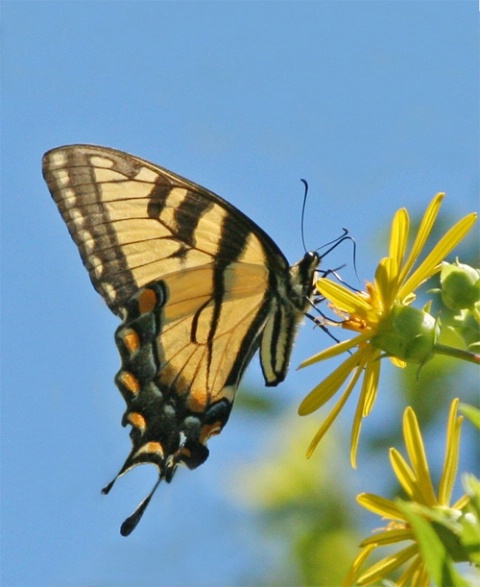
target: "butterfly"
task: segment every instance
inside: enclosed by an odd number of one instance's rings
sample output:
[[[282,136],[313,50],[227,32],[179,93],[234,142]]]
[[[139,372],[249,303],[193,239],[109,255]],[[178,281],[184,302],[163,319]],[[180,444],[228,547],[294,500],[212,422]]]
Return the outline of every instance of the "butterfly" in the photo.
[[[106,147],[86,145],[69,145],[50,150],[43,157],[43,176],[74,241],[94,286],[110,308],[122,321],[114,336],[121,358],[121,369],[114,379],[127,405],[122,424],[131,426],[132,450],[117,475],[102,491],[108,493],[117,478],[136,465],[150,463],[158,467],[158,479],[152,490],[122,525],[121,534],[127,536],[137,525],[161,480],[170,483],[179,463],[193,469],[204,463],[208,456],[207,440],[212,436],[219,434],[227,422],[242,374],[258,349],[266,386],[275,386],[285,378],[296,330],[308,306],[320,257],[317,252],[309,252],[292,267],[273,240],[247,216],[212,192],[165,169],[132,155]]]

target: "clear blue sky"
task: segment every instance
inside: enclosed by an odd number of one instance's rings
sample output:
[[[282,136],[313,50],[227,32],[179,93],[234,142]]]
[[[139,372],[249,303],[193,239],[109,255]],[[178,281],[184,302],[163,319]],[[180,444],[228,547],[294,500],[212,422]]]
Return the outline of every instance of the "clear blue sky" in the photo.
[[[79,142],[101,144],[128,151],[163,165],[217,192],[248,214],[276,240],[291,262],[303,255],[299,227],[302,176],[310,182],[310,198],[305,229],[307,246],[315,249],[348,227],[357,240],[359,275],[368,276],[382,252],[375,249],[378,230],[402,204],[418,212],[436,191],[447,191],[446,209],[457,216],[478,208],[478,109],[477,2],[51,2],[2,2],[2,233],[3,239],[2,526],[3,586],[105,585],[109,586],[240,585],[247,569],[266,563],[246,515],[220,493],[227,471],[250,445],[260,452],[265,435],[234,414],[222,437],[211,443],[211,459],[194,473],[181,472],[170,487],[162,487],[135,533],[127,540],[118,534],[119,525],[153,484],[156,472],[141,466],[120,481],[106,498],[98,491],[117,471],[129,449],[128,432],[119,426],[124,404],[112,381],[119,364],[112,334],[117,323],[94,291],[40,174],[42,153],[58,145]],[[319,379],[319,371],[292,372],[283,385],[273,391],[293,413],[302,397]],[[292,360],[294,366],[325,342],[303,329]],[[261,386],[260,372],[255,358],[246,379]]]

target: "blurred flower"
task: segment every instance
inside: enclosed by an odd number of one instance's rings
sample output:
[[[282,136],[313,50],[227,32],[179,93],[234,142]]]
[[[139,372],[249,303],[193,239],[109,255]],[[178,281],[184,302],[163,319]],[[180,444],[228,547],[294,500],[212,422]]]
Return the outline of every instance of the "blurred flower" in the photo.
[[[343,585],[351,585],[355,580],[357,585],[368,585],[388,576],[391,572],[404,564],[409,563],[396,583],[399,587],[409,584],[418,587],[427,587],[432,582],[418,543],[417,535],[408,520],[401,501],[393,501],[376,495],[363,493],[357,497],[357,501],[364,507],[390,521],[380,532],[362,541],[361,545],[362,549],[345,580]],[[461,429],[463,417],[457,415],[458,399],[454,399],[451,405],[447,427],[446,448],[443,469],[436,494],[431,479],[420,429],[414,411],[409,407],[404,411],[403,426],[404,438],[409,461],[408,463],[395,448],[390,448],[390,459],[393,470],[411,503],[418,505],[420,511],[427,512],[429,508],[448,519],[458,519],[469,499],[466,494],[450,506],[453,487],[457,471]],[[412,541],[399,551],[380,560],[359,576],[360,566],[376,548],[406,541]]]
[[[351,374],[351,379],[339,400],[315,436],[306,455],[310,456],[341,410],[363,373],[363,380],[352,429],[350,458],[352,466],[356,467],[356,455],[362,420],[369,414],[375,402],[379,378],[381,358],[387,355],[398,367],[403,367],[407,361],[423,364],[433,355],[438,333],[437,322],[428,312],[409,306],[415,298],[415,290],[425,281],[440,270],[442,261],[466,235],[476,220],[477,214],[471,213],[456,223],[414,269],[435,222],[445,194],[439,193],[431,201],[423,217],[409,254],[406,254],[409,234],[410,219],[406,209],[399,209],[393,218],[388,256],[379,262],[373,283],[367,283],[365,291],[353,292],[341,285],[325,278],[319,279],[316,285],[318,292],[328,300],[334,312],[341,317],[341,321],[330,323],[358,333],[354,338],[337,344],[303,362],[301,368],[348,351],[350,356],[306,396],[299,407],[299,415],[307,415],[318,409],[333,397]]]

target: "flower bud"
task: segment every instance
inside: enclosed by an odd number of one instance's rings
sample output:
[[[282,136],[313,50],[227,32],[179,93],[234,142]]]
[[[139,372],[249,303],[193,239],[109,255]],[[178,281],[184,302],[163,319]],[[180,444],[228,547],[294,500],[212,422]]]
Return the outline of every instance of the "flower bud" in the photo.
[[[458,262],[451,264],[445,263],[442,268],[440,276],[442,300],[447,307],[453,310],[472,309],[474,305],[480,301],[480,272],[476,269]]]
[[[378,334],[372,340],[372,344],[383,351],[388,355],[403,360],[421,364],[428,360],[433,355],[433,347],[438,337],[438,326],[435,320],[428,312],[408,306],[398,304],[393,307],[391,312],[379,326]]]

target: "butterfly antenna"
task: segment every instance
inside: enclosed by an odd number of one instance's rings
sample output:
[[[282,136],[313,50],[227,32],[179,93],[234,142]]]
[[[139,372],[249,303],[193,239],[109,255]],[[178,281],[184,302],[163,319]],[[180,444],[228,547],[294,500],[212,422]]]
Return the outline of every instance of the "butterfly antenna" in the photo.
[[[328,275],[333,275],[337,281],[355,293],[359,293],[361,290],[353,286],[345,281],[337,272],[342,269],[347,265],[344,264],[334,269],[330,269],[323,271],[319,271],[323,278],[330,276]],[[357,277],[358,279],[358,274]]]
[[[321,246],[317,251],[319,251],[324,248],[330,246],[321,256],[321,259],[327,255],[343,242],[348,240],[352,243],[353,249],[353,265],[356,276],[358,280],[359,278],[357,271],[356,262],[356,243],[354,239],[349,235],[349,230],[343,227],[343,234],[335,239]]]
[[[305,215],[306,203],[308,191],[308,184],[306,180],[304,179],[299,180],[304,184],[304,189],[305,187],[302,206],[301,217],[301,235],[302,243],[304,250],[305,254],[307,251],[304,235],[304,223]]]
[[[152,497],[160,483],[162,479],[162,476],[159,476],[158,480],[151,491],[148,495],[138,506],[135,510],[123,523],[120,530],[121,535],[125,537],[131,534],[132,531],[134,530],[141,519],[145,511],[149,504]]]

